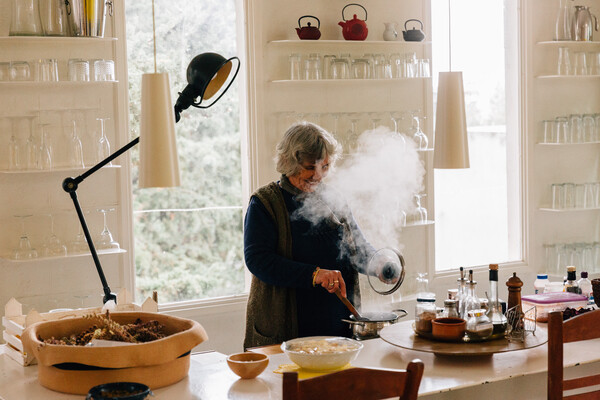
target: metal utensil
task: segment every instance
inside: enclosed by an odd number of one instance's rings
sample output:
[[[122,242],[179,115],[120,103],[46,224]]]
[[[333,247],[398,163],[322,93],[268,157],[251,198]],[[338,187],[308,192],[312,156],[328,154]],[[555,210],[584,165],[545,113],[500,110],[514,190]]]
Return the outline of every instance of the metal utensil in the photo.
[[[339,288],[334,292],[337,296],[348,309],[356,319],[358,321],[368,321],[368,319],[361,316],[360,314],[347,298],[343,297],[339,289]]]

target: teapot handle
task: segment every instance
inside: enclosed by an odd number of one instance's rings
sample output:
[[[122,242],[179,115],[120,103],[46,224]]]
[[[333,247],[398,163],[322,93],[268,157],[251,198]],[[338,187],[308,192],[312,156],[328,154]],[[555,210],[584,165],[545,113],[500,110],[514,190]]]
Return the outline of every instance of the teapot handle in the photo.
[[[421,27],[420,30],[424,29],[423,28],[423,24],[420,20],[416,19],[409,19],[405,22],[404,26],[405,30],[409,30],[407,28],[407,23],[411,21],[414,21],[419,23]]]
[[[367,11],[362,5],[355,3],[350,3],[345,6],[342,11],[342,17],[343,21],[347,21],[344,16],[344,12],[347,7],[353,5],[355,5],[361,7],[365,12],[365,17],[364,21],[368,20],[367,19]]]
[[[302,28],[301,25],[300,21],[304,18],[313,18],[317,20],[318,24],[317,30],[318,29],[320,29],[320,20],[315,16],[310,15],[306,15],[301,17],[298,19],[298,24],[299,28]]]

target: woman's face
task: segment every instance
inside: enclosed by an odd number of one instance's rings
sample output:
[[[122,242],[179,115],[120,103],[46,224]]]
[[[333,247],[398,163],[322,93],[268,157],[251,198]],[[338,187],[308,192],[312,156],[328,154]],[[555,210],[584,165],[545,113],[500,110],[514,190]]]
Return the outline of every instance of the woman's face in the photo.
[[[322,179],[326,177],[329,169],[329,157],[327,156],[322,160],[318,160],[314,162],[302,162],[300,172],[295,175],[288,177],[290,183],[303,192],[314,192]]]

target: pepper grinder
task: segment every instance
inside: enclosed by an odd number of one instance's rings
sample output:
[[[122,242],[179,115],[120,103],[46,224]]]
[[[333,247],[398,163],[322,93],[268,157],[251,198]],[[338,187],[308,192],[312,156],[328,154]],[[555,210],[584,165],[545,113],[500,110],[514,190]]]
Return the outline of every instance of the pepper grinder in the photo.
[[[521,303],[521,287],[523,286],[523,282],[517,277],[516,272],[513,272],[513,276],[506,281],[506,285],[508,286],[508,292],[507,311],[514,307],[518,305],[519,309],[522,310]]]

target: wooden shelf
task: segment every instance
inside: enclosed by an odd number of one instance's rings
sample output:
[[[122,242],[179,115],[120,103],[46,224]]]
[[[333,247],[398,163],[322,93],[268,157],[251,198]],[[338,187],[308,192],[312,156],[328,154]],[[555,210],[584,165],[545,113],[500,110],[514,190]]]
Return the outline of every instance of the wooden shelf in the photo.
[[[102,85],[111,85],[116,84],[120,81],[115,80],[113,81],[61,81],[55,82],[33,81],[4,81],[0,82],[0,86],[30,87],[35,88],[41,88],[46,87],[50,88],[63,87],[95,86]]]
[[[595,211],[600,210],[600,207],[588,208],[574,208],[558,209],[543,207],[539,208],[539,210],[544,212],[561,213],[579,212],[584,211]]]
[[[554,79],[573,80],[584,80],[595,79],[600,78],[600,75],[541,75],[536,77],[539,79]]]
[[[291,84],[295,85],[310,84],[346,84],[350,83],[363,84],[371,83],[402,82],[414,81],[423,80],[428,80],[432,77],[417,77],[413,78],[403,78],[381,79],[328,79],[306,80],[273,80],[269,83],[278,84]]]
[[[544,46],[555,46],[559,47],[568,46],[574,46],[578,45],[585,46],[600,46],[600,41],[542,41],[537,43],[537,45]]]
[[[270,45],[295,45],[293,46],[302,45],[312,46],[327,45],[343,45],[352,46],[377,45],[398,46],[402,47],[407,46],[412,47],[426,45],[430,45],[432,41],[410,42],[399,40],[394,41],[372,40],[357,41],[355,40],[301,40],[298,39],[294,40],[274,40],[269,42]]]
[[[92,43],[110,43],[118,40],[117,38],[111,37],[102,38],[94,37],[81,37],[39,36],[8,36],[4,37],[0,37],[0,45],[5,44],[14,45],[21,44],[36,43],[52,44],[71,45],[78,44],[89,45]]]
[[[547,147],[559,147],[580,146],[586,146],[591,145],[600,144],[600,140],[595,142],[591,142],[571,143],[537,143],[538,146]]]
[[[9,175],[16,174],[14,175],[23,174],[41,174],[62,173],[66,173],[73,172],[79,174],[84,172],[92,166],[84,168],[56,168],[49,170],[18,170],[14,171],[10,170],[0,170],[0,174],[5,174]],[[122,165],[111,165],[102,167],[102,169],[120,169]]]
[[[7,255],[3,255],[0,259],[10,262],[18,263],[29,262],[40,262],[48,260],[66,259],[71,258],[91,257],[91,253],[87,253],[77,254],[73,254],[65,256],[51,257],[38,257],[29,259],[17,260],[7,257]],[[127,250],[122,249],[114,250],[97,250],[97,254],[100,256],[104,255],[121,254],[127,253]]]

